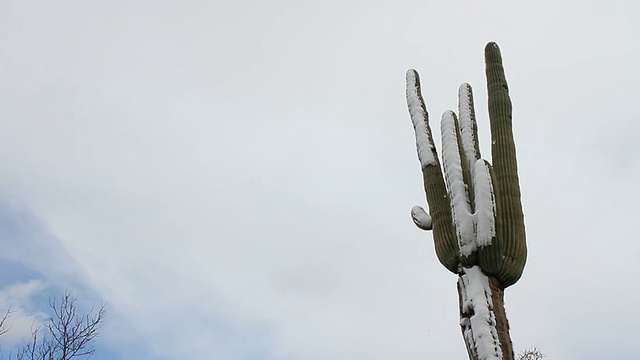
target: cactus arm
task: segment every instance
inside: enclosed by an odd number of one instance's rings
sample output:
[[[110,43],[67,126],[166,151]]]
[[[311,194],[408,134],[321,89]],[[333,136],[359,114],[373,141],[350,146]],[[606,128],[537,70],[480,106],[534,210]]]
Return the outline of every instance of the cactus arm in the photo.
[[[420,81],[419,76],[416,70],[411,69],[406,72],[406,81],[407,85],[406,90],[407,105],[414,128],[415,132],[417,152],[422,168],[429,166],[438,166],[437,155],[428,121],[428,113],[423,99],[421,94]]]
[[[480,158],[479,147],[477,133],[477,127],[475,117],[475,112],[473,104],[473,98],[471,86],[464,82],[458,89],[458,112],[459,116],[458,121],[461,163],[462,164],[464,180],[467,185],[467,190],[469,199],[474,200],[474,186],[473,182],[475,161]],[[470,202],[471,213],[475,211],[475,205],[473,201]]]
[[[406,93],[408,109],[414,126],[418,155],[421,165],[423,176],[424,188],[432,221],[433,232],[436,254],[441,263],[452,272],[457,273],[459,266],[458,243],[453,225],[449,199],[432,137],[428,119],[428,113],[421,94],[420,81],[417,71],[410,69],[406,75]]]
[[[475,199],[476,205],[475,219],[476,223],[478,254],[478,261],[484,273],[488,275],[495,276],[502,267],[504,260],[502,245],[500,241],[501,239],[496,236],[496,215],[497,213],[493,175],[493,170],[490,164],[485,160],[481,159],[476,162],[476,171],[474,180],[477,191]]]
[[[456,232],[460,254],[463,259],[472,255],[476,247],[474,229],[471,206],[468,192],[469,182],[464,180],[468,172],[463,167],[466,161],[464,158],[464,153],[461,149],[462,145],[458,121],[455,115],[452,111],[445,111],[442,116],[441,123],[442,151],[445,179],[449,196],[451,200],[451,207],[453,215],[453,221]]]
[[[474,170],[475,162],[480,158],[480,154],[477,131],[477,126],[475,114],[472,89],[470,85],[464,82],[459,88],[458,93],[458,109],[460,132],[463,151],[467,161],[466,163],[472,176]],[[471,193],[470,197],[474,197]]]
[[[495,199],[489,164],[485,160],[481,159],[474,164],[475,169],[474,174],[475,202],[476,206],[474,216],[476,227],[476,242],[478,247],[482,247],[491,245],[495,234],[495,218],[496,210]]]
[[[433,226],[432,225],[432,219],[422,207],[418,206],[414,206],[411,211],[412,219],[416,226],[424,230],[432,230]]]
[[[494,43],[489,43],[485,48],[485,56],[489,111],[491,127],[493,169],[495,178],[495,189],[497,209],[497,218],[496,235],[502,248],[504,259],[497,276],[504,287],[510,286],[520,278],[526,261],[527,250],[525,237],[524,218],[522,210],[519,182],[517,172],[517,166],[515,146],[512,129],[512,106],[510,98],[499,47]]]

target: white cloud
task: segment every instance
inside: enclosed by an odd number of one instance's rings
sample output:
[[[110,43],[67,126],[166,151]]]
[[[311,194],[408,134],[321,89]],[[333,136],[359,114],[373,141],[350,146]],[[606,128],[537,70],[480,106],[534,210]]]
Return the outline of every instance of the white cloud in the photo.
[[[5,286],[0,289],[0,310],[10,312],[5,324],[4,328],[8,330],[2,337],[2,344],[4,348],[11,348],[15,345],[22,343],[22,340],[31,338],[31,332],[34,327],[47,318],[46,314],[39,310],[37,306],[33,303],[33,297],[41,294],[45,289],[45,284],[37,280],[30,280],[32,281]]]

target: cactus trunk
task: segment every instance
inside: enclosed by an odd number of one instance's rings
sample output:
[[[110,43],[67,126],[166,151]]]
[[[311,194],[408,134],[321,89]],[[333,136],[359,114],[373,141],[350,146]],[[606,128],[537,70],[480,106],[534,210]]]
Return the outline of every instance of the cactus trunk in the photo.
[[[458,280],[458,288],[461,330],[470,360],[514,360],[514,355],[507,317],[504,307],[504,291],[497,279],[483,274],[479,268],[475,267],[466,271]]]

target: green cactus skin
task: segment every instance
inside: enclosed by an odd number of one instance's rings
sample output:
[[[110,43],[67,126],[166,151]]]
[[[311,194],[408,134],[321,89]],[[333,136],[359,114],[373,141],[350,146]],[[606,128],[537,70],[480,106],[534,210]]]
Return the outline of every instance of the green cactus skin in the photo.
[[[435,161],[425,162],[421,160],[425,192],[432,220],[436,253],[440,262],[453,273],[462,274],[462,269],[478,265],[486,275],[496,278],[503,289],[514,284],[521,277],[526,261],[527,254],[524,223],[517,169],[515,146],[512,129],[512,106],[502,63],[502,59],[498,45],[492,42],[485,47],[485,56],[489,111],[491,129],[493,166],[483,160],[489,172],[493,194],[495,198],[495,236],[487,243],[475,239],[461,238],[460,222],[456,222],[453,197],[465,196],[471,217],[475,215],[474,165],[480,158],[474,107],[471,87],[465,83],[461,86],[459,98],[459,119],[452,113],[454,124],[453,138],[456,143],[460,159],[453,159],[461,166],[464,191],[460,187],[452,188],[447,173],[446,182],[432,140],[427,111],[421,94],[419,76],[415,70],[407,71],[407,100],[415,127],[416,121],[425,121],[429,142]],[[421,106],[422,119],[414,119],[416,110],[411,107]],[[469,241],[476,242],[471,253],[463,248]]]
[[[481,259],[481,266],[487,274],[492,274],[493,270],[500,268],[495,275],[504,287],[512,285],[521,277],[526,261],[527,252],[524,219],[521,203],[521,196],[517,171],[517,164],[515,146],[512,129],[512,107],[507,83],[502,63],[502,57],[498,45],[492,42],[485,47],[485,56],[489,111],[491,127],[493,169],[495,180],[494,184],[495,188],[497,213],[496,236],[503,258],[502,264],[498,264],[495,260],[488,257],[484,258],[487,269],[483,268]]]
[[[458,244],[451,218],[451,212],[448,195],[444,195],[439,189],[445,189],[445,184],[442,176],[438,177],[434,175],[440,173],[440,168],[435,166],[423,169],[423,176],[425,192],[429,204],[434,204],[430,206],[430,214],[433,220],[433,228],[436,253],[439,260],[446,268],[455,273],[459,271],[460,260],[459,255]]]

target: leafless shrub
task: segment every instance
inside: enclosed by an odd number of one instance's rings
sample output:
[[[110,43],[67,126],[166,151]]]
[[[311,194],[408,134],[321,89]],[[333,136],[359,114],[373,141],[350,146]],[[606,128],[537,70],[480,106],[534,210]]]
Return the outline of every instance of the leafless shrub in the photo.
[[[541,360],[546,357],[538,348],[539,347],[535,346],[529,349],[526,349],[520,352],[517,357],[517,360]]]

